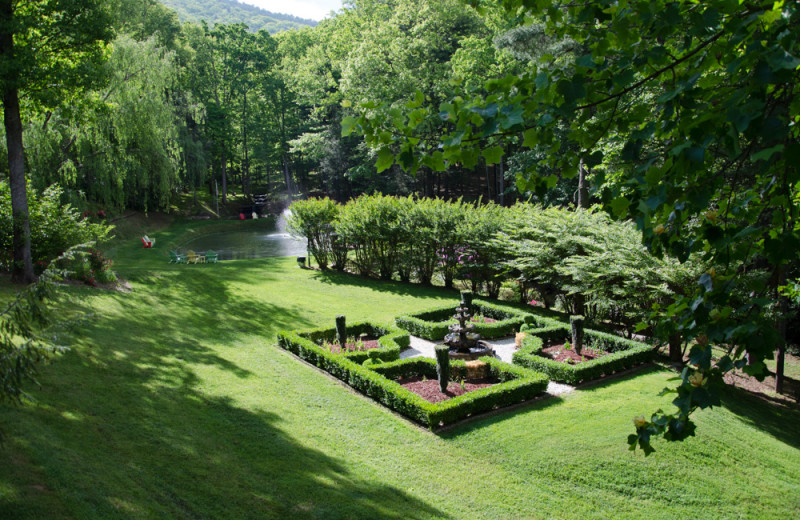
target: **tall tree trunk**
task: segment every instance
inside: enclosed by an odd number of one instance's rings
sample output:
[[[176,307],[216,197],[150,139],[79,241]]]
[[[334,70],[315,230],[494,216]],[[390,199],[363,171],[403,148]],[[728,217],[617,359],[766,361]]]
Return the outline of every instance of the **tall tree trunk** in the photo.
[[[3,97],[4,121],[8,153],[9,173],[9,180],[11,195],[13,238],[13,258],[12,275],[14,280],[28,284],[35,281],[31,252],[31,237],[24,165],[23,134],[20,113],[18,91],[12,87],[5,90]]]
[[[499,167],[498,190],[499,205],[504,206],[504,193],[505,189],[504,182],[504,171],[503,160],[501,156]]]
[[[486,196],[487,200],[491,201],[492,199],[492,182],[490,177],[489,176],[489,166],[488,163],[485,167],[486,173]]]
[[[786,341],[787,325],[785,316],[788,311],[788,301],[786,297],[778,294],[777,288],[786,284],[785,266],[780,266],[778,276],[775,293],[779,303],[778,304],[779,313],[777,327],[779,336],[778,341],[776,361],[775,386],[775,392],[782,395],[784,388],[784,372]]]
[[[287,153],[283,153],[283,157],[284,175],[285,179],[287,194],[288,194],[290,203],[292,198],[293,192],[292,188],[291,175],[289,169]]]
[[[222,200],[223,204],[227,204],[227,159],[226,148],[224,143],[222,147],[221,170],[222,192]]]
[[[586,181],[587,169],[584,165],[582,158],[579,163],[579,178],[578,191],[577,206],[581,208],[589,208],[589,202],[588,185]]]
[[[669,357],[670,361],[675,362],[682,362],[683,358],[683,352],[681,346],[682,340],[682,336],[680,332],[676,332],[669,335],[668,339]]]
[[[12,213],[13,255],[12,276],[15,281],[30,283],[35,281],[31,252],[31,238],[24,163],[23,132],[21,120],[17,79],[12,68],[6,71],[6,77],[2,78],[4,123],[7,144]],[[0,0],[0,53],[3,62],[9,63],[14,60],[13,22],[15,1],[9,0]]]
[[[588,190],[585,179],[586,169],[581,158],[579,165],[579,182],[577,203],[577,207],[583,209],[588,208]],[[574,314],[584,316],[586,312],[585,296],[579,293],[575,295],[574,302]]]
[[[247,92],[246,89],[243,93],[243,103],[242,126],[243,150],[244,155],[243,159],[241,179],[242,191],[244,195],[248,197],[251,195],[250,191],[250,180],[249,161],[247,139]]]

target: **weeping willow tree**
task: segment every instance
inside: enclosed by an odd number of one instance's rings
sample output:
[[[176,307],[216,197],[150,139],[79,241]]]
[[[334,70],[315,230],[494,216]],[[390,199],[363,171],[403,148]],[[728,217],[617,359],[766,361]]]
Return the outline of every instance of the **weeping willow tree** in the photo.
[[[89,199],[108,206],[147,209],[165,208],[168,204],[170,194],[178,183],[180,161],[179,144],[179,128],[174,105],[170,97],[178,74],[174,54],[159,47],[155,38],[138,42],[125,35],[114,41],[112,54],[106,66],[110,81],[104,88],[81,100],[80,104],[51,113],[41,114],[30,127],[28,137],[32,179],[39,189],[57,182],[73,192],[80,192]]]

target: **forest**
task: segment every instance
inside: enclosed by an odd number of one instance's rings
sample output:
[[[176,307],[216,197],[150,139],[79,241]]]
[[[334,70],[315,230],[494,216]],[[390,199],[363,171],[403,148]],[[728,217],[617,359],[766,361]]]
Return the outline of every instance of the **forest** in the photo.
[[[229,204],[265,194],[277,203],[312,197],[341,202],[375,194],[509,206],[519,201],[560,208],[597,206],[613,218],[634,223],[650,253],[704,266],[688,289],[646,317],[663,339],[678,333],[694,344],[689,361],[716,377],[735,368],[763,377],[764,359],[781,358],[796,331],[800,273],[800,170],[798,160],[800,13],[796,3],[716,0],[705,6],[688,2],[654,2],[625,9],[618,2],[563,6],[534,0],[354,0],[335,16],[316,25],[271,34],[273,27],[179,21],[176,11],[153,0],[119,0],[113,3],[90,2],[62,18],[50,2],[33,2],[43,10],[18,8],[16,33],[1,33],[5,123],[0,151],[3,203],[0,263],[6,270],[20,269],[20,211],[8,211],[21,196],[19,179],[27,179],[27,201],[58,201],[93,215],[159,211],[220,216]],[[696,392],[678,404],[679,415],[655,415],[636,439],[646,446],[650,433],[682,438],[689,411],[714,404]],[[707,343],[728,344],[730,357],[712,367]],[[37,41],[38,33],[50,30],[65,37],[68,50],[56,38]],[[13,1],[0,2],[7,22]]]
[[[246,24],[251,32],[256,32],[263,29],[273,34],[281,31],[300,28],[308,26],[313,27],[318,23],[313,20],[301,18],[297,16],[271,12],[252,5],[233,0],[163,0],[163,5],[175,10],[181,22],[190,22],[199,23],[204,21],[209,25],[240,23]]]
[[[178,191],[211,190],[217,181],[222,202],[231,190],[249,195],[255,186],[270,192],[279,183],[288,193],[327,194],[341,201],[364,192],[479,198],[511,201],[515,198],[514,175],[534,160],[529,152],[514,154],[501,166],[452,166],[442,173],[427,169],[415,175],[396,167],[378,174],[375,151],[358,135],[342,136],[341,120],[356,113],[343,105],[374,99],[393,99],[399,105],[412,98],[420,86],[433,104],[464,93],[490,77],[524,70],[531,61],[507,33],[512,26],[499,9],[484,17],[462,2],[362,2],[315,27],[270,34],[263,30],[253,34],[243,25],[180,24],[173,11],[154,1],[123,0],[99,78],[89,89],[76,90],[54,105],[32,101],[22,107],[25,124],[26,169],[35,191],[58,182],[74,205],[93,203],[108,209],[168,210],[171,197]],[[506,35],[500,48],[491,43],[501,35]]]

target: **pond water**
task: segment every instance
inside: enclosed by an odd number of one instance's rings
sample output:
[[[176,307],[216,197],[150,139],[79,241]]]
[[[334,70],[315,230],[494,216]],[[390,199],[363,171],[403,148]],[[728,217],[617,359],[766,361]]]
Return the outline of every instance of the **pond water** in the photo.
[[[285,231],[285,212],[276,219],[275,226],[263,227],[257,230],[237,231],[212,234],[199,237],[184,244],[179,248],[179,252],[184,253],[188,250],[203,252],[210,250],[217,252],[220,260],[272,257],[306,256],[307,240],[293,237]]]

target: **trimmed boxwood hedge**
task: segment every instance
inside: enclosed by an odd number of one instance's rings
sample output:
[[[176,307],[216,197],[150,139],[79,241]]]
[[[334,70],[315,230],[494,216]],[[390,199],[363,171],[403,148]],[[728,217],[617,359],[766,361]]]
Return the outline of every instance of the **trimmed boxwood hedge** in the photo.
[[[358,336],[365,333],[378,338],[379,348],[363,351],[357,351],[334,354],[346,357],[352,361],[360,364],[369,359],[373,362],[385,362],[397,360],[401,350],[408,348],[410,341],[409,334],[392,325],[379,325],[366,321],[347,324],[347,336]],[[320,328],[304,331],[298,334],[320,345],[323,341],[333,342],[336,336],[336,330],[334,326],[329,328]]]
[[[475,323],[474,332],[479,334],[485,339],[507,336],[519,330],[521,326],[527,323],[535,323],[535,315],[519,310],[476,299],[473,303],[473,307],[485,316],[497,320],[493,323]],[[455,306],[439,307],[418,313],[398,316],[395,320],[397,326],[413,335],[433,341],[441,340],[449,331],[449,326],[454,323]]]
[[[428,358],[414,358],[375,365],[368,367],[358,364],[339,354],[333,354],[297,332],[278,332],[278,345],[328,372],[357,390],[405,416],[432,429],[458,421],[470,415],[525,401],[545,391],[549,381],[544,374],[511,365],[490,357],[480,358],[490,366],[491,375],[502,382],[490,387],[484,388],[438,403],[431,403],[397,383],[393,378],[423,375],[431,379],[436,378],[436,362]],[[464,361],[452,361],[451,368],[455,377],[462,377],[467,373]]]
[[[585,346],[609,353],[599,358],[573,365],[553,360],[542,355],[544,341],[568,341],[571,333],[569,326],[550,320],[552,323],[540,322],[538,328],[529,325],[522,330],[528,334],[522,341],[520,349],[513,353],[512,360],[515,364],[543,372],[555,381],[571,384],[598,378],[602,375],[620,371],[651,360],[655,351],[652,345],[589,329],[584,330]]]

